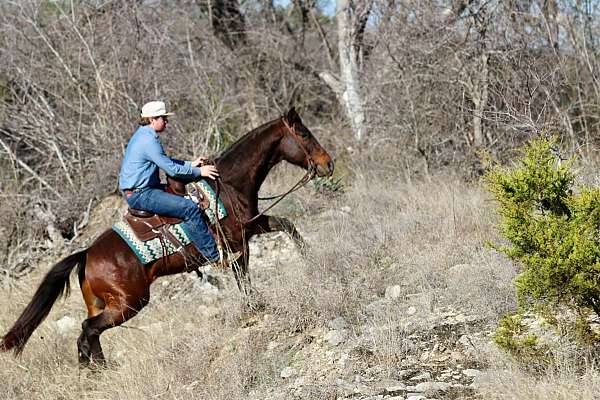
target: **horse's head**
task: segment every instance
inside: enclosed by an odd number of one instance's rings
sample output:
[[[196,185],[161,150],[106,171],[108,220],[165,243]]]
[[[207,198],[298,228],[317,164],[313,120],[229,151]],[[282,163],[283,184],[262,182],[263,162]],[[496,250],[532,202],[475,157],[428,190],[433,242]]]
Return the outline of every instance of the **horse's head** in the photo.
[[[293,107],[292,107],[286,115],[281,118],[283,129],[283,137],[280,143],[280,149],[283,159],[293,164],[315,172],[317,176],[330,176],[333,174],[334,164],[330,156],[319,143],[307,127],[303,124],[301,119]]]

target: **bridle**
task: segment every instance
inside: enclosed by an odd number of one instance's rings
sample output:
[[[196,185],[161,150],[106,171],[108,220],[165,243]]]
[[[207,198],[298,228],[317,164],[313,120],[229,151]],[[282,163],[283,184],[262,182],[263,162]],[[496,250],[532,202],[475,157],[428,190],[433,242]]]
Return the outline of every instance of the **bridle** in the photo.
[[[283,116],[281,120],[283,124],[292,137],[303,151],[306,157],[308,165],[307,171],[303,177],[287,191],[280,195],[257,199],[262,200],[270,200],[277,199],[266,208],[253,217],[243,223],[238,213],[237,215],[235,204],[232,200],[233,199],[227,187],[221,184],[221,179],[219,176],[215,181],[216,187],[215,189],[216,199],[219,198],[221,190],[227,195],[231,204],[233,214],[238,223],[242,226],[246,226],[252,223],[262,216],[287,196],[291,193],[306,185],[316,174],[316,167],[314,161],[306,149],[296,131],[295,124],[289,125]],[[221,246],[229,247],[225,234],[217,217],[216,228],[216,232],[217,240]],[[242,229],[243,241],[245,241],[244,229]]]
[[[303,151],[305,154],[308,165],[307,172],[292,188],[288,192],[278,195],[266,197],[258,197],[258,200],[271,200],[279,198],[283,196],[284,197],[303,186],[315,176],[316,170],[315,164],[312,158],[304,146],[295,129],[295,124],[289,125],[286,120],[282,117],[282,121],[285,126],[292,137]]]
[[[297,143],[298,145],[303,151],[306,157],[307,163],[308,163],[307,174],[309,173],[314,175],[315,171],[315,164],[313,159],[303,144],[301,139],[296,131],[294,122],[291,127],[283,116],[281,120],[284,125],[292,137]]]
[[[259,197],[258,200],[276,200],[266,208],[250,219],[242,223],[239,217],[236,214],[236,218],[240,224],[245,226],[250,224],[258,219],[282,200],[288,195],[306,185],[316,174],[316,167],[313,159],[303,144],[295,128],[295,122],[290,126],[283,116],[281,120],[284,126],[305,154],[308,165],[307,171],[303,177],[285,193],[279,195],[267,197]],[[218,178],[217,181],[217,194],[220,190],[220,183]],[[230,197],[229,193],[226,193],[228,197]]]
[[[258,200],[270,200],[277,199],[261,212],[244,223],[244,225],[250,224],[263,215],[291,193],[306,185],[309,181],[313,179],[316,174],[316,169],[314,161],[303,144],[295,128],[295,122],[290,126],[283,116],[281,120],[287,130],[305,154],[308,165],[306,174],[294,185],[290,189],[284,193],[279,195],[267,197],[259,197]]]

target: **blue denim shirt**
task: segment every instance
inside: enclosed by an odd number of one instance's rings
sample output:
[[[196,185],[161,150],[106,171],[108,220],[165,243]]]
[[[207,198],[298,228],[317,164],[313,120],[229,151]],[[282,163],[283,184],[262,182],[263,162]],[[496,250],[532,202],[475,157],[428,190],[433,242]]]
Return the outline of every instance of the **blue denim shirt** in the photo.
[[[165,153],[158,134],[149,126],[141,126],[136,131],[128,143],[121,166],[119,177],[119,190],[130,189],[139,189],[149,187],[156,187],[160,186],[159,168],[163,170],[167,175],[174,177],[200,177],[200,168],[196,167],[192,167],[190,161],[183,161],[170,158]]]

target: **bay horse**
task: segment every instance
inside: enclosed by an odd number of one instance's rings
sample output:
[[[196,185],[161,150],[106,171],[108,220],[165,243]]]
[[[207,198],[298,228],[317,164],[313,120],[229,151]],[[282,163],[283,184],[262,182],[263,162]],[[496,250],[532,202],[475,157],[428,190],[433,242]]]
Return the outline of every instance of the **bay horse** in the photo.
[[[104,231],[87,249],[71,255],[54,265],[45,276],[26,308],[0,342],[0,351],[14,350],[16,356],[20,354],[31,335],[48,314],[58,297],[69,293],[69,275],[77,265],[79,285],[88,311],[88,318],[83,321],[81,333],[77,341],[79,362],[83,365],[104,364],[105,360],[100,341],[100,335],[106,330],[120,325],[133,317],[149,302],[150,286],[158,277],[184,272],[186,268],[184,257],[179,253],[169,256],[167,263],[159,260],[143,266],[130,248],[113,229]],[[288,233],[296,243],[302,243],[302,239],[289,219],[258,213],[258,192],[271,168],[283,160],[312,172],[310,176],[331,176],[333,169],[333,161],[302,121],[293,107],[282,117],[267,123],[247,133],[214,161],[221,175],[220,189],[221,197],[228,214],[221,222],[222,229],[228,240],[231,251],[243,253],[237,263],[231,264],[239,290],[246,295],[251,295],[252,289],[248,268],[249,253],[248,240],[253,236],[268,232],[283,231]],[[191,243],[186,249],[190,253],[199,257],[199,253]]]

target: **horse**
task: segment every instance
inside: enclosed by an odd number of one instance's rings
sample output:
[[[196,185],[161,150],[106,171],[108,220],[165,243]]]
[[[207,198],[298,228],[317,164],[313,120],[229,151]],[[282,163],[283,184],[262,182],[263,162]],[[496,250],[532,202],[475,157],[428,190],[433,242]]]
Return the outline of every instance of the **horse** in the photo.
[[[136,315],[149,302],[151,285],[158,277],[185,272],[187,261],[181,252],[170,255],[166,263],[161,259],[145,265],[141,263],[129,246],[114,230],[108,228],[88,248],[68,256],[53,266],[45,276],[24,311],[0,342],[0,351],[14,350],[15,355],[19,355],[33,332],[47,316],[58,297],[69,294],[69,275],[77,267],[78,280],[89,317],[82,322],[82,331],[77,341],[79,363],[83,366],[102,365],[106,363],[100,342],[100,335],[108,329],[119,326]],[[214,160],[221,176],[219,190],[228,215],[219,223],[232,252],[241,252],[241,257],[231,265],[238,288],[243,295],[250,296],[253,292],[248,268],[249,254],[248,238],[265,233],[280,231],[287,232],[299,246],[304,242],[292,222],[285,218],[268,215],[258,210],[259,190],[271,168],[283,160],[307,170],[307,176],[332,176],[334,165],[332,159],[315,138],[293,107],[284,115],[247,133]],[[185,247],[188,254],[199,256],[200,252],[191,244]],[[184,182],[174,182],[173,191],[181,191]],[[216,188],[214,180],[210,185]]]

